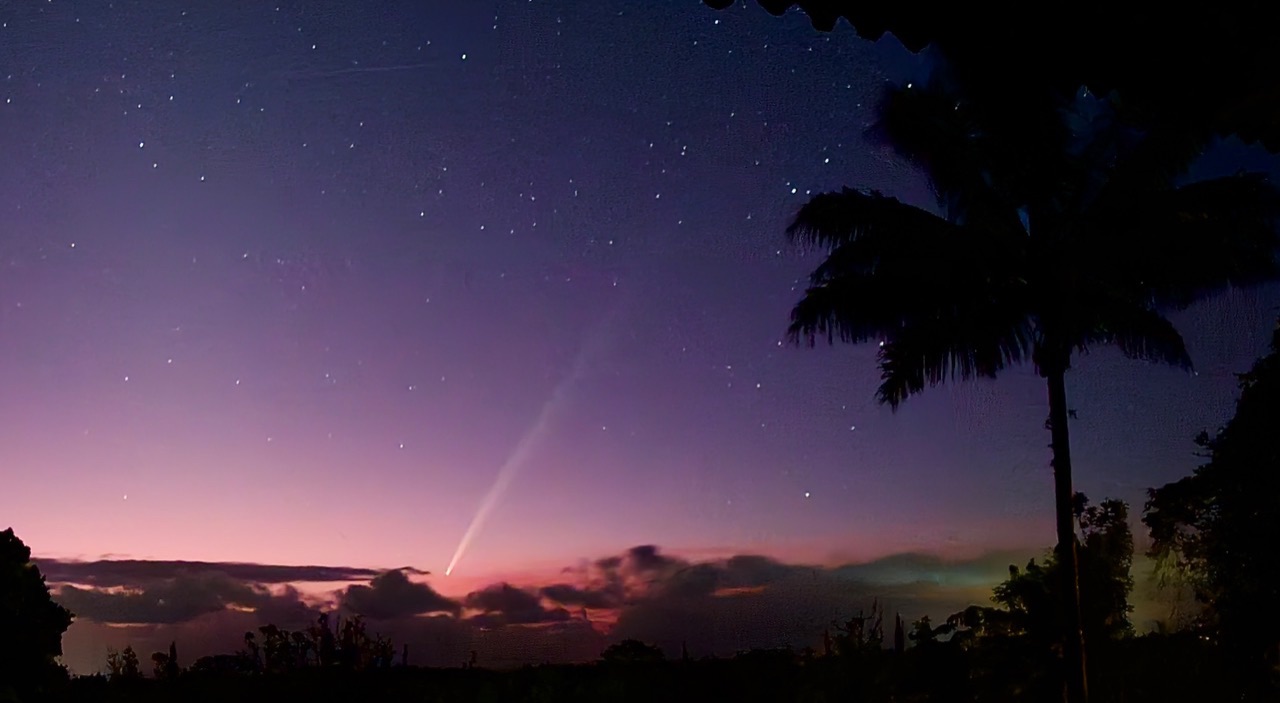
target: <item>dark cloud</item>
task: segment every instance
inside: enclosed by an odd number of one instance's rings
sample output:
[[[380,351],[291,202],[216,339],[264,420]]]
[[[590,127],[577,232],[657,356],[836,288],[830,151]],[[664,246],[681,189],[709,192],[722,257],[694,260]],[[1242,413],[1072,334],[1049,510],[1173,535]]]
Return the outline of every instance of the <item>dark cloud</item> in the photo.
[[[472,620],[485,627],[492,627],[504,625],[526,625],[568,621],[571,617],[570,613],[563,608],[547,608],[543,606],[540,595],[535,592],[515,587],[507,583],[498,583],[472,593],[467,596],[464,602],[467,608],[481,611],[480,615],[472,616]]]
[[[372,579],[368,585],[351,585],[343,593],[339,601],[343,607],[353,612],[372,619],[390,619],[414,616],[431,613],[448,613],[457,615],[461,608],[460,604],[439,594],[427,584],[410,581],[403,570],[392,570],[380,574]]]
[[[647,545],[592,562],[588,568],[571,570],[579,584],[561,583],[542,588],[541,596],[569,608],[616,609],[616,619],[607,637],[611,642],[630,637],[657,644],[674,654],[684,645],[697,654],[727,654],[756,647],[819,646],[823,631],[878,602],[890,618],[896,613],[911,621],[927,613],[939,618],[973,603],[988,601],[990,587],[1006,577],[1008,563],[1024,563],[1028,554],[999,554],[966,561],[948,561],[926,555],[899,555],[867,563],[828,567],[788,564],[760,555],[739,555],[723,560],[692,562],[662,553]]]
[[[568,607],[616,608],[638,600],[651,599],[664,595],[673,597],[710,596],[719,590],[760,587],[794,574],[814,572],[813,567],[783,564],[770,558],[756,555],[738,555],[722,561],[692,563],[682,559],[662,554],[654,546],[646,545],[633,548],[621,555],[597,559],[589,569],[570,570],[582,580],[582,585],[560,583],[542,588],[542,596]]]
[[[664,581],[652,583],[647,595],[649,599],[661,597],[686,597],[709,596],[713,594],[724,580],[724,568],[722,564],[710,563],[700,563],[681,566],[670,573]]]
[[[901,554],[865,563],[828,567],[786,564],[761,555],[737,555],[724,560],[692,561],[664,553],[648,544],[564,570],[563,581],[537,588],[499,582],[455,601],[412,579],[408,569],[367,575],[367,583],[350,585],[335,594],[337,607],[377,621],[376,631],[408,646],[413,664],[458,666],[475,650],[481,666],[511,666],[529,663],[581,661],[596,658],[605,645],[630,637],[661,645],[674,656],[684,644],[694,656],[725,655],[754,647],[820,646],[823,631],[878,602],[890,620],[896,612],[911,621],[925,614],[941,618],[973,603],[988,603],[991,587],[1006,577],[1008,564],[1023,564],[1031,554],[990,554],[970,560],[950,561],[927,555]],[[244,632],[268,623],[295,630],[314,622],[320,610],[290,585],[250,580],[244,576],[281,576],[281,571],[219,572],[211,564],[194,569],[182,562],[123,562],[111,562],[97,574],[87,569],[59,589],[57,598],[80,616],[66,637],[67,661],[77,671],[96,671],[106,645],[134,644],[140,652],[162,649],[176,639],[186,662],[204,654],[235,651]],[[329,567],[279,567],[307,570],[307,581],[322,575],[354,577],[358,571]]]
[[[883,585],[839,578],[829,569],[790,566],[784,571],[767,572],[767,581],[756,571],[736,575],[726,562],[695,564],[676,573],[672,579],[642,596],[633,599],[620,612],[610,634],[611,639],[635,638],[661,646],[672,655],[685,645],[695,656],[727,654],[753,648],[820,646],[823,632],[860,611],[869,611],[874,602],[883,607],[888,623],[897,612],[910,622],[927,613],[941,618],[973,602],[986,602],[990,588],[948,588],[929,583]]]
[[[652,545],[640,545],[628,550],[624,563],[631,566],[636,571],[642,573],[656,572],[664,570],[673,564],[675,560],[659,554],[657,547]]]
[[[737,555],[726,560],[723,565],[724,580],[723,587],[753,587],[765,585],[798,572],[812,571],[811,567],[783,564],[768,557],[756,555]]]
[[[55,592],[55,599],[79,617],[106,623],[126,624],[147,623],[178,623],[235,606],[247,609],[266,609],[283,614],[292,604],[304,608],[297,590],[287,588],[277,595],[264,586],[237,580],[225,574],[211,572],[184,575],[126,588],[83,588],[65,584]]]
[[[616,556],[603,557],[595,562],[596,567],[602,569],[616,569],[623,563],[623,557],[614,555]]]
[[[100,587],[133,586],[143,583],[207,573],[224,574],[235,580],[264,584],[275,584],[297,582],[328,582],[365,581],[379,574],[378,570],[340,566],[296,566],[227,562],[116,560],[82,561],[68,561],[53,559],[36,559],[38,565],[49,583],[73,583]]]
[[[932,583],[939,585],[961,587],[995,583],[1007,578],[1009,564],[1025,564],[1028,558],[1035,555],[1024,551],[1014,552],[993,552],[969,560],[948,560],[934,555],[915,553],[906,553],[891,555],[865,563],[843,565],[830,570],[837,578],[879,584]]]
[[[548,599],[566,606],[599,609],[616,607],[620,604],[614,594],[595,590],[579,588],[569,584],[560,583],[547,586],[541,589],[542,595]]]
[[[565,573],[576,575],[582,584],[576,586],[569,584],[555,584],[543,590],[543,596],[567,606],[614,608],[623,606],[631,599],[667,584],[674,574],[689,566],[688,562],[661,554],[653,544],[633,547],[622,554],[597,559],[584,568],[566,569]]]
[[[507,612],[531,609],[541,607],[540,600],[537,595],[525,590],[514,587],[505,582],[491,585],[479,591],[473,592],[466,597],[465,602],[467,607],[488,612],[497,611]]]

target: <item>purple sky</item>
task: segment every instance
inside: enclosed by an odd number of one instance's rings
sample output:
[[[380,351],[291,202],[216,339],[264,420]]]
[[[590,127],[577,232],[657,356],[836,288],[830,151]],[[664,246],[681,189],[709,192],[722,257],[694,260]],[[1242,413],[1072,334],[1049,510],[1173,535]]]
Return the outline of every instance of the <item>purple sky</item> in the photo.
[[[908,401],[896,415],[874,404],[874,348],[795,349],[782,343],[788,312],[814,259],[788,248],[781,231],[808,195],[843,185],[875,187],[924,206],[931,202],[921,174],[861,138],[884,82],[923,75],[923,62],[894,44],[813,32],[803,15],[774,19],[754,5],[716,13],[695,2],[450,2],[289,2],[270,4],[126,2],[85,4],[58,1],[7,4],[0,13],[0,523],[12,526],[38,555],[66,560],[111,557],[429,569],[435,589],[452,595],[511,574],[540,574],[649,543],[695,559],[747,553],[830,567],[914,551],[967,559],[1004,549],[1036,550],[1053,542],[1043,384],[1026,368],[992,382],[947,386]],[[1272,288],[1224,295],[1174,317],[1186,334],[1199,376],[1127,361],[1108,349],[1080,360],[1069,378],[1078,490],[1141,504],[1145,492],[1194,468],[1193,436],[1230,416],[1235,378],[1264,350],[1279,294]],[[509,479],[448,580],[440,577],[505,463]],[[1220,159],[1229,162],[1271,163],[1236,147]]]

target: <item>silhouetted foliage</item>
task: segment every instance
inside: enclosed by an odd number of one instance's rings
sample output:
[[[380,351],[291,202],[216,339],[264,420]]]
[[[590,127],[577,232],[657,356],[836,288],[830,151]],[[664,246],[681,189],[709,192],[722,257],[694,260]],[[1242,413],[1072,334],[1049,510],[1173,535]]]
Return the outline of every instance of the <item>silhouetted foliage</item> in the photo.
[[[111,647],[107,647],[107,657],[106,661],[108,680],[115,682],[134,681],[142,678],[141,665],[136,653],[131,646],[126,646],[122,651]]]
[[[949,644],[979,651],[973,676],[986,681],[988,689],[1008,686],[1003,695],[1032,692],[1049,697],[1061,678],[1055,662],[1066,638],[1060,613],[1066,600],[1061,564],[1054,553],[1038,563],[1033,559],[1022,569],[1010,565],[1010,578],[993,588],[994,607],[972,606],[951,616],[945,624],[933,629],[927,617],[917,624],[911,638],[919,644],[932,646],[947,637]],[[1127,506],[1120,500],[1108,500],[1092,507],[1081,493],[1076,495],[1075,510],[1081,524],[1080,579],[1083,630],[1090,648],[1104,652],[1109,642],[1132,635],[1128,597],[1134,583],[1130,572],[1134,541],[1127,520]]]
[[[151,658],[153,666],[153,677],[157,679],[162,679],[166,677],[169,659],[168,653],[157,651],[152,653]]]
[[[959,638],[950,624],[933,628],[926,617],[912,625],[911,645],[900,652],[875,645],[879,606],[873,604],[869,615],[859,613],[838,630],[850,643],[840,652],[798,654],[789,648],[750,650],[728,658],[665,660],[660,649],[636,640],[626,640],[608,648],[597,664],[524,667],[503,672],[465,666],[445,670],[408,667],[353,669],[337,666],[313,666],[264,674],[258,669],[242,668],[249,660],[246,653],[202,658],[178,679],[158,681],[136,680],[125,686],[111,686],[101,677],[81,677],[53,701],[106,703],[183,700],[192,702],[310,700],[535,701],[774,701],[819,702],[846,700],[874,703],[928,703],[1052,700],[1051,656],[1015,637]],[[1175,635],[1108,639],[1096,672],[1106,682],[1098,701],[1237,700],[1239,693],[1211,642]]]
[[[171,642],[168,652],[155,652],[150,656],[153,664],[153,676],[157,679],[174,679],[180,674],[181,670],[177,660],[176,642]]]
[[[627,639],[607,647],[602,653],[601,658],[603,662],[611,664],[650,664],[665,661],[665,656],[661,648],[633,639]]]
[[[53,601],[41,572],[31,559],[30,549],[9,528],[0,533],[0,697],[7,688],[17,695],[39,691],[66,678],[65,670],[54,661],[62,653],[61,638],[74,617],[70,612]]]
[[[322,666],[331,666],[337,663],[337,644],[333,633],[329,628],[328,621],[329,617],[328,613],[322,613],[318,616],[316,624],[308,629],[316,654],[318,663]]]
[[[878,601],[873,603],[869,615],[860,611],[843,623],[834,623],[837,634],[834,639],[836,653],[846,656],[853,656],[866,651],[878,651],[882,649],[884,640],[883,629],[883,610]]]
[[[1082,622],[1087,640],[1093,642],[1132,635],[1133,629],[1128,617],[1133,608],[1127,600],[1133,586],[1131,571],[1133,544],[1126,503],[1110,499],[1092,507],[1083,494],[1076,494],[1076,515],[1081,525],[1081,547],[1079,551]],[[1064,637],[1059,614],[1066,596],[1062,592],[1061,564],[1056,554],[1049,554],[1040,565],[1033,558],[1023,570],[1010,565],[1010,578],[995,587],[992,599],[999,608],[972,607],[950,618],[950,625],[970,628],[963,635],[982,637],[1023,637],[1042,651],[1060,647]]]
[[[889,32],[914,53],[928,47],[950,65],[967,93],[1001,97],[1009,109],[1020,112],[1030,104],[1052,105],[1072,96],[1083,86],[1097,94],[1116,94],[1124,105],[1127,120],[1178,142],[1189,138],[1201,142],[1212,135],[1237,135],[1248,142],[1260,140],[1273,152],[1280,151],[1280,83],[1274,80],[1274,68],[1280,65],[1280,47],[1271,38],[1272,27],[1263,3],[1220,2],[1198,5],[1194,11],[1154,10],[1146,5],[1091,1],[1074,3],[1060,12],[1022,13],[1003,3],[868,2],[863,0],[758,0],[758,4],[777,16],[796,6],[810,17],[815,28],[830,32],[842,17],[865,39],[875,40]],[[720,10],[735,4],[736,0],[703,0],[707,5]],[[1160,31],[1151,31],[1156,18]]]
[[[1131,636],[1135,632],[1129,616],[1133,609],[1128,600],[1135,584],[1132,575],[1133,539],[1128,520],[1128,505],[1122,501],[1114,499],[1106,500],[1096,506],[1089,506],[1085,495],[1077,493],[1077,516],[1081,531],[1080,568],[1080,584],[1082,599],[1082,620],[1086,636],[1091,641]]]
[[[194,661],[188,671],[192,675],[205,677],[210,676],[234,676],[251,674],[258,671],[257,662],[242,652],[231,654],[218,654],[201,657]]]
[[[1150,491],[1144,519],[1153,540],[1151,553],[1164,568],[1183,574],[1192,582],[1198,599],[1205,604],[1204,634],[1222,641],[1237,658],[1254,667],[1280,665],[1280,547],[1280,444],[1276,437],[1280,426],[1280,327],[1273,334],[1270,353],[1255,363],[1251,371],[1239,376],[1241,391],[1233,418],[1212,437],[1202,432],[1196,441],[1207,453],[1208,461],[1196,469],[1192,475]]]
[[[817,195],[802,207],[787,231],[792,240],[827,251],[827,258],[811,275],[808,290],[792,311],[790,333],[796,343],[880,341],[881,401],[895,407],[909,396],[948,379],[993,378],[1010,366],[1030,361],[1047,383],[1059,559],[1065,566],[1063,592],[1076,593],[1075,539],[1065,377],[1073,356],[1097,345],[1114,345],[1131,358],[1191,368],[1182,337],[1163,314],[1231,284],[1250,284],[1274,278],[1279,195],[1262,174],[1240,174],[1187,184],[1180,180],[1199,150],[1191,141],[1174,148],[1160,135],[1137,131],[1124,124],[1115,101],[1084,95],[1054,110],[1042,105],[1011,113],[1004,101],[956,91],[959,82],[941,70],[925,85],[889,89],[875,133],[928,173],[937,194],[939,215],[878,193],[850,189]],[[1074,700],[1084,700],[1082,633],[1065,642]],[[1066,631],[1079,633],[1079,606],[1065,602]]]
[[[1081,522],[1080,576],[1083,626],[1088,642],[1095,642],[1133,635],[1133,629],[1128,617],[1132,609],[1127,598],[1133,587],[1131,568],[1133,547],[1132,536],[1127,520],[1127,506],[1120,500],[1108,500],[1097,506],[1090,506],[1083,494],[1077,494],[1077,514]],[[1022,569],[1010,565],[1010,578],[995,587],[992,599],[997,608],[973,606],[949,618],[949,626],[967,628],[959,634],[962,638],[1021,637],[1035,647],[1046,651],[1061,646],[1064,636],[1060,619],[1061,603],[1066,597],[1062,592],[1061,564],[1052,552],[1039,564],[1033,559]]]
[[[316,623],[303,631],[290,631],[271,624],[259,627],[258,633],[246,632],[244,636],[244,649],[238,653],[238,661],[207,662],[205,666],[226,669],[242,669],[270,674],[275,674],[315,667],[355,670],[390,668],[394,662],[395,650],[392,641],[380,635],[369,636],[363,619],[358,616],[338,620],[332,629],[329,624],[329,613],[320,613]]]
[[[893,647],[884,641],[883,610],[878,602],[837,624],[824,650],[754,649],[728,658],[666,660],[661,649],[637,640],[625,640],[607,648],[596,665],[528,666],[512,671],[489,671],[466,663],[452,670],[390,666],[390,642],[365,636],[361,619],[340,620],[331,628],[327,614],[305,631],[288,631],[269,624],[246,634],[240,653],[199,658],[185,673],[176,668],[177,644],[153,655],[158,680],[142,679],[132,648],[110,652],[110,677],[80,677],[44,701],[57,702],[240,701],[318,700],[539,701],[864,701],[868,703],[1035,701],[1053,700],[1059,691],[1053,655],[1056,599],[1053,557],[1019,571],[992,591],[997,607],[972,607],[935,628],[926,616],[909,627],[895,616]],[[1214,643],[1188,635],[1128,636],[1126,602],[1132,545],[1124,503],[1108,500],[1095,507],[1080,495],[1074,502],[1081,524],[1082,584],[1114,596],[1088,599],[1099,604],[1112,602],[1111,611],[1088,617],[1091,645],[1102,654],[1093,670],[1102,702],[1173,700],[1238,700],[1242,689],[1226,675],[1230,668]],[[333,644],[327,664],[318,656],[327,640]]]

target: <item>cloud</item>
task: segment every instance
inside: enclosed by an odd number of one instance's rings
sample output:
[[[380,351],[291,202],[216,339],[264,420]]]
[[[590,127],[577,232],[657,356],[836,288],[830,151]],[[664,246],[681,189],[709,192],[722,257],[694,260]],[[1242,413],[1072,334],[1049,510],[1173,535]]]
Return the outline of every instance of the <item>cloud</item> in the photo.
[[[469,594],[464,602],[468,608],[481,611],[479,615],[474,616],[470,619],[485,627],[494,627],[508,624],[515,625],[526,625],[568,621],[571,617],[569,612],[563,608],[547,608],[543,606],[540,595],[536,592],[514,587],[506,582],[491,585],[479,591]]]
[[[176,623],[235,607],[255,610],[268,609],[278,612],[294,603],[301,605],[300,594],[288,587],[278,596],[264,586],[240,581],[221,573],[209,572],[183,575],[143,585],[110,588],[83,588],[72,585],[63,585],[55,592],[55,599],[78,616],[106,623],[128,624],[147,623]]]
[[[685,647],[696,656],[721,655],[756,648],[820,646],[823,632],[878,603],[889,624],[898,612],[909,622],[927,613],[937,617],[956,612],[971,603],[985,601],[990,591],[983,588],[953,588],[925,582],[884,585],[838,577],[836,570],[759,562],[747,565],[722,562],[691,565],[621,609],[609,635],[613,640],[633,638],[659,645],[672,654]],[[757,569],[763,565],[777,568]]]
[[[629,549],[622,554],[599,558],[584,568],[568,568],[562,572],[578,578],[579,584],[557,583],[542,588],[542,595],[564,606],[594,608],[619,608],[641,595],[674,583],[681,579],[681,572],[690,568],[690,564],[680,559],[661,554],[655,545],[641,545]],[[699,574],[684,574],[684,580],[696,578]]]
[[[626,554],[622,565],[629,566],[638,573],[646,573],[659,572],[676,563],[673,559],[659,554],[657,546],[649,545],[632,547]]]
[[[340,566],[297,566],[226,562],[118,560],[68,561],[53,559],[36,559],[37,564],[48,582],[81,584],[100,587],[129,586],[147,582],[206,573],[220,573],[237,580],[263,584],[279,584],[283,583],[364,581],[378,575],[378,570]],[[426,573],[405,569],[413,573]]]
[[[738,555],[730,558],[724,562],[723,569],[725,576],[724,587],[750,587],[766,585],[790,575],[801,572],[810,571],[810,567],[790,565],[786,565],[768,557],[755,555]]]
[[[722,561],[692,562],[659,553],[657,547],[647,545],[633,548],[622,554],[598,559],[587,569],[566,570],[580,580],[580,585],[557,583],[544,587],[541,592],[546,598],[566,606],[598,609],[623,607],[628,604],[660,597],[680,597],[709,596],[722,589],[740,589],[761,587],[793,574],[813,572],[814,567],[787,565],[767,557],[755,555],[738,555]]]
[[[541,588],[542,595],[550,600],[567,606],[600,609],[615,607],[619,604],[612,594],[588,589],[579,588],[569,584],[559,583]]]
[[[410,581],[403,570],[391,570],[374,577],[368,585],[351,585],[343,593],[339,601],[343,607],[353,612],[372,619],[394,619],[432,613],[449,613],[457,616],[461,608],[460,604],[439,594],[427,584]]]
[[[973,559],[961,561],[950,561],[934,555],[915,553],[906,553],[891,555],[866,563],[843,565],[831,570],[839,578],[877,584],[932,583],[945,586],[963,587],[996,583],[1007,578],[1009,564],[1024,564],[1030,556],[1040,556],[1023,551],[1015,552],[992,552]]]
[[[241,646],[243,633],[269,623],[295,630],[314,622],[321,608],[336,608],[368,617],[376,631],[409,648],[411,664],[459,666],[475,651],[481,667],[593,660],[606,645],[630,637],[657,644],[675,656],[684,644],[694,656],[725,655],[754,647],[820,646],[824,630],[879,601],[889,621],[898,612],[909,621],[926,614],[941,618],[974,603],[988,603],[991,587],[1006,577],[1009,563],[1022,564],[1032,553],[991,554],[965,561],[949,561],[928,555],[904,553],[865,563],[824,566],[784,563],[766,556],[745,554],[717,560],[691,560],[667,554],[654,545],[641,545],[564,570],[560,578],[549,584],[494,583],[455,601],[412,577],[419,572],[403,569],[379,572],[341,567],[288,567],[177,562],[52,562],[50,582],[63,582],[55,597],[79,616],[64,640],[67,662],[77,673],[101,668],[103,648],[133,643],[140,653],[165,648],[175,639],[186,664],[204,654],[232,652]],[[331,603],[316,603],[281,579],[289,575],[308,581],[358,581],[334,592]]]
[[[890,620],[897,612],[910,621],[926,614],[943,617],[975,602],[987,602],[990,587],[1007,576],[1008,563],[1024,563],[1027,555],[989,555],[971,561],[947,561],[927,555],[897,555],[872,562],[831,567],[783,563],[765,556],[746,554],[720,560],[693,562],[660,553],[654,546],[643,546],[593,561],[588,568],[568,571],[579,583],[556,583],[543,588],[540,595],[567,608],[615,609],[608,636],[609,641],[633,638],[660,645],[673,654],[685,646],[698,655],[722,655],[756,647],[819,646],[823,631],[878,602]]]

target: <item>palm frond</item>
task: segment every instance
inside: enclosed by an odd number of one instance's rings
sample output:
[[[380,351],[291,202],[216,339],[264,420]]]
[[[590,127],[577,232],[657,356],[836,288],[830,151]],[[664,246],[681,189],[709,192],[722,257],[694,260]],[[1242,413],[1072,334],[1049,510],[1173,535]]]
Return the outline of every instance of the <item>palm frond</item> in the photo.
[[[883,306],[877,306],[870,302],[875,299],[873,283],[865,280],[841,282],[810,288],[802,299],[791,310],[788,334],[791,343],[813,346],[823,337],[831,345],[837,340],[847,343],[862,343],[884,335],[890,330],[900,326],[900,318]]]
[[[1179,308],[1229,285],[1253,285],[1277,276],[1277,222],[1280,217],[1280,193],[1263,174],[1246,173],[1198,182],[1158,193],[1134,194],[1099,201],[1085,216],[1085,226],[1080,229],[1081,245],[1099,252],[1094,271],[1097,277],[1118,289],[1127,288],[1135,297]]]
[[[869,131],[869,136],[890,146],[900,155],[926,172],[948,220],[961,224],[997,229],[1018,229],[1021,224],[1016,215],[1017,209],[1004,186],[1010,185],[992,175],[999,172],[1002,155],[983,124],[984,114],[979,104],[958,97],[945,81],[932,80],[922,86],[889,88],[884,96],[880,119]]]
[[[1109,181],[1110,190],[1121,193],[1162,190],[1172,188],[1178,179],[1186,175],[1194,161],[1202,155],[1211,135],[1205,131],[1171,127],[1163,124],[1162,128],[1150,129],[1144,132],[1142,138],[1125,153],[1112,170]]]
[[[874,238],[884,242],[897,241],[906,246],[914,246],[937,241],[951,233],[955,227],[936,215],[875,191],[865,192],[845,187],[838,192],[827,192],[815,196],[802,206],[786,231],[789,238],[805,247],[832,251],[857,239]]]
[[[1191,371],[1193,365],[1182,337],[1170,321],[1153,309],[1127,304],[1123,301],[1110,301],[1089,312],[1087,329],[1078,330],[1074,336],[1074,345],[1079,351],[1086,352],[1091,344],[1115,345],[1128,358],[1167,364]]]
[[[999,297],[999,286],[1017,285],[1016,275],[1026,256],[1026,237],[979,233],[952,224],[932,214],[876,193],[863,193],[846,189],[843,193],[818,195],[804,208],[789,231],[792,236],[829,243],[834,246],[825,260],[812,272],[806,297],[793,312],[793,333],[808,338],[825,334],[857,342],[907,325],[951,314],[956,301],[972,295]],[[865,323],[853,324],[849,306],[856,304]],[[856,331],[863,327],[883,332]]]
[[[1028,239],[1019,232],[978,230],[950,223],[940,217],[875,192],[845,191],[819,195],[803,208],[788,232],[793,239],[829,247],[831,252],[810,276],[810,288],[792,310],[789,334],[792,343],[815,345],[819,339],[858,343],[877,339],[885,341],[881,354],[883,383],[881,400],[895,406],[909,394],[948,377],[988,376],[1028,357],[1034,342],[1029,324],[1032,300],[1021,274],[1026,267]]]
[[[927,171],[945,209],[942,217],[874,191],[843,190],[819,195],[802,207],[786,232],[792,241],[828,253],[811,275],[807,292],[792,310],[789,334],[794,343],[881,341],[879,400],[895,408],[908,396],[946,380],[993,376],[1009,366],[1031,360],[1041,372],[1067,364],[1070,353],[1099,344],[1115,345],[1129,357],[1191,368],[1185,343],[1171,323],[1158,312],[1164,305],[1179,307],[1226,285],[1255,283],[1275,276],[1280,194],[1261,174],[1244,174],[1173,188],[1201,146],[1204,135],[1128,130],[1121,114],[1100,100],[1069,125],[1068,105],[1020,102],[1001,95],[966,92],[962,101],[940,84],[890,90],[876,131],[904,156]]]
[[[880,348],[879,359],[882,382],[877,392],[879,401],[895,409],[909,396],[949,380],[966,380],[978,377],[994,378],[1000,371],[1030,359],[1035,345],[1035,331],[1024,311],[1012,300],[1005,307],[988,306],[927,324],[914,325],[895,334]]]

